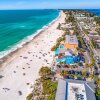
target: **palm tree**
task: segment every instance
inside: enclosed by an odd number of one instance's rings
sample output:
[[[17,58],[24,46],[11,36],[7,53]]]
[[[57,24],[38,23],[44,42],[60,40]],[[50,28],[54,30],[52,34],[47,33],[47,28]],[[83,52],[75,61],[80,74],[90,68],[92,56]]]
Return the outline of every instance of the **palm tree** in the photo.
[[[86,71],[83,71],[82,74],[85,78],[87,75]]]
[[[100,78],[98,78],[96,79],[96,83],[100,88]]]
[[[68,71],[64,70],[61,72],[61,76],[67,76],[68,75]]]
[[[91,80],[93,80],[95,76],[94,74],[91,74]]]
[[[96,95],[99,96],[100,96],[100,89],[96,90]]]
[[[74,67],[74,65],[70,65],[70,68],[73,69]]]
[[[85,63],[85,67],[88,68],[89,66],[89,64],[87,63]]]
[[[93,73],[94,63],[91,63],[90,65],[91,73]]]

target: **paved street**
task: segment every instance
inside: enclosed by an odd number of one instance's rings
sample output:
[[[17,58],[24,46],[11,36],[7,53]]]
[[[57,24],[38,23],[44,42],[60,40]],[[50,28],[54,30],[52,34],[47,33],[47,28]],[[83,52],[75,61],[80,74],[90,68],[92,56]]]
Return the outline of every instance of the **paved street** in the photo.
[[[84,41],[91,52],[93,52],[94,53],[93,58],[94,56],[94,60],[97,55],[98,57],[98,54],[94,47],[93,46],[90,39],[89,38],[87,34],[86,35],[81,26],[82,25],[79,25],[78,21],[76,21],[76,25],[79,30],[81,34],[82,38],[84,37],[86,41]],[[95,69],[94,67],[94,72],[96,75],[96,77],[100,77],[99,72],[100,74],[100,68],[98,67],[100,67],[96,60],[95,61],[95,63],[97,68]],[[96,74],[97,72],[98,74],[99,75]],[[84,34],[84,35],[83,36],[83,34]]]

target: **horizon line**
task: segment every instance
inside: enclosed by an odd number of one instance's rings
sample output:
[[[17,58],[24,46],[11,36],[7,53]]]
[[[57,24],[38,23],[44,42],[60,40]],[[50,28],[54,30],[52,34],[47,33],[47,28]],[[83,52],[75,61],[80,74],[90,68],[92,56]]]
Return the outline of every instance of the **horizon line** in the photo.
[[[27,8],[25,9],[0,9],[1,10],[68,10],[66,9],[71,10],[80,10],[84,9],[82,10],[87,9],[92,9],[97,10],[95,9],[100,9],[100,8],[34,8],[32,9],[28,8],[30,9]]]

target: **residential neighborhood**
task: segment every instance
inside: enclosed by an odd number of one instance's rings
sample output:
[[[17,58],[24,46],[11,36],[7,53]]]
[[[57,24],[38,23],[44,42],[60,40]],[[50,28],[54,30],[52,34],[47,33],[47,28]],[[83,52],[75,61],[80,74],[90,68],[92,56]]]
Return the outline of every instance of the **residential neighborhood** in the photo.
[[[56,57],[55,58],[59,59],[59,61],[57,60],[54,64],[55,66],[53,66],[54,67],[54,71],[56,71],[57,77],[59,77],[62,78],[63,77],[63,79],[59,79],[60,81],[58,81],[58,88],[57,87],[56,100],[66,100],[66,99],[64,99],[66,96],[64,96],[64,95],[66,95],[66,92],[65,92],[65,94],[63,94],[63,96],[60,95],[60,93],[63,93],[62,90],[65,89],[65,88],[67,89],[71,87],[68,87],[66,88],[66,85],[64,85],[66,83],[68,85],[66,82],[66,80],[73,80],[74,85],[72,86],[72,88],[76,86],[76,82],[78,82],[80,80],[81,82],[83,82],[83,83],[86,82],[86,85],[89,82],[91,82],[94,86],[91,87],[91,86],[87,86],[87,87],[85,87],[85,93],[87,93],[87,91],[86,90],[88,90],[88,87],[90,87],[90,89],[92,94],[90,95],[94,97],[91,97],[89,95],[86,95],[86,97],[82,95],[83,97],[81,99],[79,99],[79,97],[77,98],[77,96],[76,97],[72,97],[72,94],[71,95],[69,93],[71,93],[71,91],[70,90],[67,90],[68,93],[67,93],[67,96],[69,96],[69,97],[67,97],[68,100],[100,100],[100,96],[98,96],[98,94],[96,94],[97,97],[95,97],[95,93],[99,93],[100,90],[100,84],[97,83],[97,80],[99,80],[100,81],[100,75],[99,74],[100,73],[100,55],[99,52],[100,52],[100,49],[99,46],[100,46],[100,35],[99,35],[99,32],[96,31],[98,26],[100,25],[96,24],[95,17],[94,16],[92,17],[88,15],[89,16],[85,15],[87,13],[85,12],[85,14],[84,14],[84,12],[81,13],[81,12],[78,12],[78,11],[69,11],[70,12],[70,17],[69,18],[66,18],[67,22],[68,22],[68,20],[71,20],[71,22],[70,23],[72,22],[75,28],[73,28],[73,25],[72,28],[67,29],[69,31],[69,34],[67,35],[67,32],[66,33],[65,41],[64,41],[64,48],[63,48],[63,52],[61,52],[62,49],[61,46],[62,44],[60,44],[60,46],[59,46],[59,51],[58,48],[56,49],[57,51],[54,51],[59,53],[56,53]],[[65,81],[65,83],[62,82],[63,85],[62,86],[60,81]],[[73,33],[70,32],[71,30],[73,30]],[[66,10],[65,13],[67,12],[68,15],[68,12]],[[70,18],[73,17],[73,19]],[[66,30],[66,27],[65,27],[65,30]],[[68,92],[68,91],[70,91],[70,92]],[[95,91],[94,93],[93,91]],[[61,27],[62,27],[62,24]],[[81,86],[78,86],[81,87]],[[81,93],[81,92],[78,92]],[[74,98],[77,98],[77,99]],[[63,28],[64,29],[64,27]],[[76,93],[75,94],[76,95]]]
[[[0,0],[0,100],[100,100],[100,0]]]
[[[63,10],[66,16],[65,21],[65,23],[59,23],[57,29],[64,31],[63,35],[58,38],[55,45],[51,48],[52,53],[54,54],[52,63],[50,68],[46,66],[43,66],[40,71],[41,74],[42,72],[42,77],[41,75],[42,80],[42,82],[40,78],[39,81],[35,84],[43,84],[43,87],[39,88],[38,90],[35,90],[35,94],[33,94],[35,98],[32,100],[36,100],[34,99],[37,98],[36,91],[37,91],[41,90],[39,93],[41,98],[44,98],[48,100],[100,100],[100,54],[100,35],[99,31],[97,31],[99,25],[97,23],[95,19],[95,15],[89,12],[79,10]],[[41,94],[41,91],[44,93],[45,93],[45,95]],[[45,87],[46,84],[50,84],[49,85],[48,85]],[[48,90],[45,89],[48,88]]]

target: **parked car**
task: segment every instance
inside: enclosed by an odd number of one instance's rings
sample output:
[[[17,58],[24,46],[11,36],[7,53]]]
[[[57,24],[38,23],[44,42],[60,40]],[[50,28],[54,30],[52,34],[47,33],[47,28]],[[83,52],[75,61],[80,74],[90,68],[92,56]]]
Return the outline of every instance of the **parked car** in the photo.
[[[76,81],[77,80],[82,80],[82,78],[81,77],[77,77]]]

